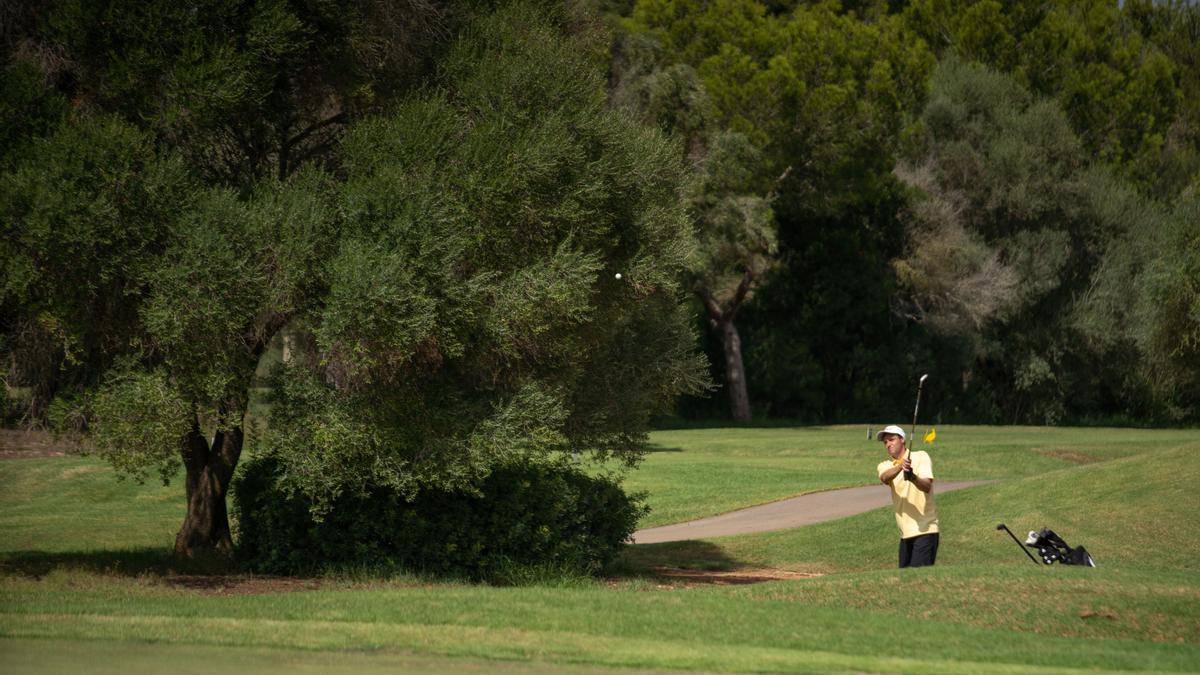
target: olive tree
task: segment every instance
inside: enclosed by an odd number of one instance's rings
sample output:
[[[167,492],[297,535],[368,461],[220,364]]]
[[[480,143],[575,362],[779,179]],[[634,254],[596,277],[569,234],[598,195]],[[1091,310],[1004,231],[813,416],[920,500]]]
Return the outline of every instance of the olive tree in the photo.
[[[519,5],[480,13],[435,56],[438,74],[337,135],[322,163],[281,164],[280,147],[264,152],[274,169],[247,155],[235,162],[202,163],[203,153],[177,151],[158,128],[144,129],[89,104],[69,113],[50,134],[32,139],[0,176],[4,229],[4,348],[8,370],[26,380],[51,379],[43,397],[56,397],[52,416],[77,421],[95,450],[126,474],[170,478],[184,468],[189,511],[174,546],[183,555],[232,549],[225,497],[245,444],[249,387],[271,339],[287,326],[303,350],[277,377],[276,400],[264,441],[318,508],[324,498],[370,485],[470,487],[499,457],[587,451],[636,462],[650,415],[681,393],[705,386],[676,281],[695,249],[683,206],[683,167],[660,133],[606,107],[603,74],[605,38],[590,18],[555,6]],[[214,158],[237,150],[212,140]],[[213,176],[249,176],[224,183]]]
[[[303,326],[310,337],[307,356],[280,374],[269,444],[293,484],[321,506],[340,494],[385,485],[409,495],[427,485],[468,490],[498,462],[516,457],[568,456],[576,451],[633,462],[639,458],[651,415],[667,410],[679,393],[699,391],[705,384],[678,281],[695,249],[681,193],[685,169],[672,145],[658,131],[606,106],[603,70],[607,40],[587,23],[576,25],[570,41],[535,8],[517,5],[480,20],[449,53],[440,86],[411,95],[390,112],[357,125],[344,140],[340,210],[346,220],[326,266],[328,293]]]

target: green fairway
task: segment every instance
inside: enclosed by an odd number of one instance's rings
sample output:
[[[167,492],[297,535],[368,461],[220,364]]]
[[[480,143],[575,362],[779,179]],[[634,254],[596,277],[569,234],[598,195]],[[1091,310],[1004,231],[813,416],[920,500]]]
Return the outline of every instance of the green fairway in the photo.
[[[678,430],[656,432],[651,435],[652,451],[626,482],[627,489],[648,492],[651,511],[642,528],[704,517],[744,507],[824,489],[876,484],[875,465],[886,457],[879,442],[867,437],[868,425],[795,428]],[[1036,475],[1081,464],[1114,459],[1187,443],[1197,436],[1193,430],[959,426],[937,426],[937,440],[929,445],[918,439],[914,447],[928,450],[933,457],[936,478],[943,480],[1006,479]]]
[[[941,479],[989,478],[996,482],[940,497],[944,535],[937,568],[894,570],[896,532],[888,508],[805,528],[707,541],[631,547],[615,575],[603,580],[505,588],[415,579],[201,577],[179,574],[166,554],[182,512],[182,488],[116,482],[110,470],[86,457],[0,461],[0,657],[9,672],[77,671],[90,662],[120,663],[124,672],[147,672],[194,659],[236,671],[309,670],[409,670],[444,671],[638,668],[743,671],[878,672],[1070,672],[1074,669],[1184,671],[1200,670],[1200,569],[1195,556],[1200,529],[1194,516],[1200,445],[1189,431],[943,428],[931,450]],[[663,432],[653,435],[659,448],[627,482],[636,489],[651,489],[651,504],[675,504],[684,518],[712,504],[686,506],[726,490],[737,507],[823,487],[868,483],[881,452],[862,429],[844,428]],[[1074,545],[1085,544],[1099,563],[1098,569],[1034,566],[994,524],[1004,521],[1017,533],[1049,525]],[[657,566],[729,569],[777,568],[823,576],[747,585],[672,581],[653,572]]]
[[[87,672],[93,675],[156,675],[167,671],[175,673],[251,672],[261,675],[309,673],[324,675],[388,673],[486,673],[501,672],[586,674],[591,673],[637,673],[642,671],[622,670],[539,661],[505,662],[490,660],[427,656],[377,651],[330,651],[322,652],[247,647],[185,645],[153,642],[143,643],[25,639],[0,639],[0,656],[9,675],[55,672]]]

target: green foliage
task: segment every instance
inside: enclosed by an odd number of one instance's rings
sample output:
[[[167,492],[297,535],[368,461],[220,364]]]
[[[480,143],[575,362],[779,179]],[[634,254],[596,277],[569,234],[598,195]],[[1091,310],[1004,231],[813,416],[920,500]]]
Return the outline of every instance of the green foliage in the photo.
[[[331,504],[332,508],[319,520],[314,519],[308,504],[291,486],[282,466],[270,459],[247,462],[235,486],[235,506],[240,530],[239,555],[246,565],[260,573],[302,573],[351,565],[512,583],[535,570],[551,566],[578,573],[593,573],[611,562],[645,510],[611,478],[591,477],[566,464],[523,461],[496,464],[473,490],[424,489],[413,499],[379,485],[363,495],[345,495]]]
[[[1186,62],[1172,58],[1135,28],[1146,3],[1076,2],[1020,2],[919,0],[908,5],[903,14],[910,27],[938,51],[980,63],[1012,75],[1017,82],[1040,95],[1051,97],[1061,105],[1085,149],[1148,186],[1157,179],[1153,171],[1184,100],[1178,81],[1188,68]],[[1189,10],[1163,8],[1164,14],[1181,13]]]
[[[741,0],[714,3],[645,1],[636,4],[616,47],[614,100],[621,104],[640,103],[660,125],[672,124],[701,175],[693,198],[703,258],[697,269],[700,284],[731,315],[736,313],[746,355],[746,381],[754,403],[772,414],[819,419],[856,414],[882,406],[865,374],[895,372],[883,367],[901,347],[874,328],[887,321],[888,278],[883,264],[900,247],[894,212],[900,201],[891,171],[903,122],[921,102],[933,58],[927,47],[881,6],[841,8],[829,3],[764,3]],[[743,309],[730,306],[746,274],[754,278]],[[713,339],[708,349],[718,381],[723,367],[720,341]],[[734,175],[737,164],[750,175],[733,183],[708,177]],[[727,152],[738,137],[757,152]],[[691,401],[684,404],[712,415],[711,406]]]
[[[23,40],[69,55],[60,78],[27,63],[4,93],[14,109],[69,96],[75,110],[44,136],[27,138],[21,156],[2,169],[4,350],[17,366],[9,384],[32,385],[39,406],[58,394],[55,417],[85,421],[99,452],[123,472],[172,474],[176,452],[188,468],[190,505],[224,497],[224,483],[197,492],[196,481],[228,481],[239,459],[250,383],[271,338],[287,327],[295,357],[280,372],[266,447],[319,516],[338,498],[384,488],[409,498],[426,489],[472,490],[497,463],[578,450],[635,463],[650,419],[682,391],[698,391],[705,382],[680,303],[678,279],[694,250],[681,195],[686,170],[663,135],[605,106],[604,35],[585,13],[535,3],[454,15],[470,20],[462,35],[435,6],[214,0],[184,7],[163,3],[61,3],[36,16],[20,13]],[[206,504],[184,527],[211,527],[213,533],[180,537],[181,546],[224,538],[220,505]],[[341,135],[340,128],[379,97],[397,104]],[[51,105],[13,133],[36,136],[54,113]]]
[[[1159,208],[1121,214],[1133,224],[1128,233],[1109,246],[1087,296],[1073,317],[1090,342],[1106,345],[1124,342],[1136,345],[1138,359],[1137,378],[1145,380],[1168,417],[1175,420],[1193,417],[1200,402],[1200,372],[1197,346],[1200,342],[1200,258],[1197,199],[1184,202],[1171,211]]]
[[[776,225],[769,201],[762,196],[754,194],[755,182],[754,172],[760,167],[761,153],[741,134],[734,132],[712,133],[708,141],[707,154],[691,188],[690,202],[698,221],[699,255],[691,277],[694,285],[709,290],[720,303],[729,303],[747,269],[761,273],[773,266],[777,248]]]
[[[1158,255],[1151,261],[1145,299],[1148,319],[1141,332],[1152,368],[1163,384],[1186,405],[1200,405],[1200,332],[1200,212],[1200,199],[1194,198],[1179,207],[1171,220]]]
[[[791,166],[786,190],[800,192],[809,209],[827,212],[857,198],[853,196],[889,170],[889,148],[906,113],[922,98],[925,78],[934,60],[924,45],[907,32],[897,18],[884,15],[863,19],[851,14],[837,14],[829,4],[802,5],[787,13],[771,16],[763,4],[749,0],[725,0],[711,3],[640,1],[624,26],[632,33],[649,35],[661,45],[661,59],[694,67],[714,110],[716,126],[743,134],[765,154],[755,170],[761,185],[775,187],[771,182]],[[865,181],[854,186],[846,181]]]
[[[44,136],[51,132],[67,113],[67,105],[63,97],[45,87],[42,76],[35,65],[26,60],[17,59],[0,70],[0,169],[9,167],[12,162],[20,158],[26,142],[30,139]]]
[[[329,179],[318,171],[306,171],[285,182],[268,182],[242,200],[229,190],[212,190],[197,195],[193,207],[183,214],[148,281],[150,292],[139,313],[148,333],[147,340],[189,400],[214,408],[224,400],[244,400],[248,379],[271,336],[289,319],[308,310],[315,296],[323,290],[322,266],[338,222]]]
[[[549,39],[563,30],[539,9],[519,4],[477,22],[449,52],[440,89],[414,93],[389,113],[354,126],[346,136],[341,208],[345,225],[323,269],[329,287],[322,304],[298,326],[313,335],[309,357],[280,372],[267,444],[296,489],[312,500],[315,513],[325,513],[334,499],[384,485],[409,497],[426,488],[470,489],[498,462],[577,450],[635,463],[651,415],[666,408],[678,393],[703,387],[702,370],[678,297],[680,272],[689,264],[693,243],[680,197],[683,169],[665,137],[604,106],[604,84],[587,41]]]
[[[131,371],[110,374],[104,386],[89,402],[87,411],[92,431],[92,440],[106,461],[122,475],[130,475],[139,483],[144,482],[151,470],[156,471],[164,486],[179,473],[181,466],[178,450],[194,419],[193,409],[180,395],[162,370],[148,373]]]
[[[1148,192],[1168,201],[1184,200],[1200,191],[1200,67],[1200,5],[1185,1],[1153,2],[1146,0],[1134,0],[1124,4],[1128,18],[1140,33],[1175,64],[1175,81],[1179,94],[1179,107],[1163,138],[1162,151],[1155,160],[1142,168],[1143,174],[1149,178]]]
[[[34,406],[44,406],[58,389],[95,381],[114,359],[142,336],[136,315],[136,304],[145,296],[156,253],[166,242],[181,210],[188,207],[194,188],[176,157],[157,153],[152,138],[111,116],[86,117],[58,128],[46,137],[30,139],[26,153],[0,176],[0,212],[5,236],[0,239],[3,270],[0,300],[16,369],[9,384],[35,386]]]
[[[327,155],[341,122],[397,89],[403,90],[424,70],[426,54],[446,27],[445,10],[429,5],[390,7],[387,3],[366,1],[349,3],[211,0],[183,4],[165,1],[131,3],[116,1],[85,2],[73,1],[55,4],[34,16],[26,48],[62,56],[58,85],[74,102],[118,113],[179,149],[193,167],[210,180],[240,187],[267,176],[286,177],[310,160]]]
[[[1152,405],[1137,325],[1152,323],[1137,296],[1141,272],[1152,259],[1165,253],[1168,212],[1092,161],[1069,129],[1065,115],[1053,103],[1033,97],[1008,76],[949,60],[935,74],[931,96],[921,121],[914,155],[897,172],[920,192],[908,215],[908,244],[905,256],[893,262],[902,288],[900,309],[938,333],[970,339],[985,393],[1011,418],[1053,423],[1095,407],[1145,415]]]

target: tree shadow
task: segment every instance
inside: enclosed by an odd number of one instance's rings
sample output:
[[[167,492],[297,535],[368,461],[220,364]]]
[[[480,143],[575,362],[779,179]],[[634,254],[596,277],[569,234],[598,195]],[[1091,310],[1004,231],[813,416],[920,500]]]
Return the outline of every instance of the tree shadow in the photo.
[[[650,544],[627,545],[606,571],[606,577],[615,580],[647,580],[659,583],[665,582],[671,577],[678,577],[680,572],[727,573],[748,567],[745,563],[734,558],[719,546],[706,541],[690,540]]]
[[[668,453],[680,453],[685,452],[683,448],[650,445],[646,449],[647,454]]]
[[[605,572],[610,583],[637,581],[653,584],[660,588],[753,584],[774,581],[806,579],[823,576],[824,572],[777,569],[733,557],[720,546],[706,541],[690,540],[626,546],[618,558]]]
[[[55,571],[64,570],[77,570],[92,573],[131,577],[148,576],[165,576],[182,574],[195,575],[225,575],[240,571],[234,561],[222,556],[187,558],[176,556],[171,549],[146,547],[114,550],[52,552],[40,551],[19,551],[0,554],[0,574],[40,579]]]

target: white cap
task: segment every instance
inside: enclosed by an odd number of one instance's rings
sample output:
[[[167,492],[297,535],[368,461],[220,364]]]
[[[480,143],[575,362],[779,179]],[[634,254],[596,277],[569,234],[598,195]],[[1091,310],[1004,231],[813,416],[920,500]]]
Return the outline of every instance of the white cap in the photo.
[[[906,435],[902,428],[896,425],[890,425],[876,433],[876,440],[882,441],[883,434],[894,434],[899,436],[903,439],[905,439]]]

